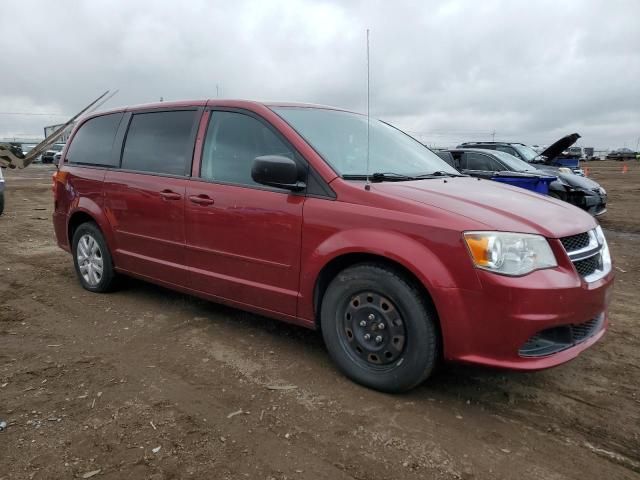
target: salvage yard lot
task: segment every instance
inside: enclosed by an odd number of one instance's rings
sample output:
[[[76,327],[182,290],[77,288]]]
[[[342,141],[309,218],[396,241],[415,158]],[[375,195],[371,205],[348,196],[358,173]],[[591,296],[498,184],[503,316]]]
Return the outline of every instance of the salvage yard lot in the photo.
[[[585,163],[590,175],[609,191],[609,212],[600,220],[613,250],[617,276],[609,331],[602,341],[573,362],[549,371],[525,374],[446,365],[426,384],[405,395],[386,395],[357,386],[340,375],[329,360],[319,334],[131,280],[114,294],[96,295],[84,291],[77,282],[70,257],[55,245],[51,221],[50,167],[38,165],[22,171],[7,171],[6,213],[0,219],[0,418],[9,424],[0,435],[0,479],[35,478],[121,478],[394,479],[417,478],[625,479],[640,478],[640,236],[640,165],[632,162],[624,175],[619,161]]]

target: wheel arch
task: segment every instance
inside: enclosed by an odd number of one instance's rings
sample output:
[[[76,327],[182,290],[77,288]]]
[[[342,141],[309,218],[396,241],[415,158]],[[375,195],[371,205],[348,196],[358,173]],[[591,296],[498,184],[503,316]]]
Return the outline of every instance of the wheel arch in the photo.
[[[93,202],[89,203],[85,202],[84,204],[78,206],[68,217],[66,233],[70,248],[73,248],[72,241],[75,230],[82,224],[88,222],[92,222],[96,224],[105,238],[107,245],[113,253],[114,250],[113,245],[113,237],[109,222],[100,208]]]

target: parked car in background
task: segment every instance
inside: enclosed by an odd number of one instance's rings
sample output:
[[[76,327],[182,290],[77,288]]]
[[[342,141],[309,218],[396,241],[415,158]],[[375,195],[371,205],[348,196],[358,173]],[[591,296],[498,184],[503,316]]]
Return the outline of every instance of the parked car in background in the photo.
[[[607,154],[606,158],[612,160],[625,161],[632,160],[636,160],[636,152],[628,148],[620,148]]]
[[[537,370],[565,363],[596,342],[606,332],[609,293],[614,278],[608,246],[602,230],[590,215],[550,198],[460,174],[422,144],[388,124],[337,108],[222,100],[160,103],[89,115],[77,123],[53,179],[54,203],[53,223],[58,245],[71,254],[80,285],[90,292],[104,292],[114,287],[118,274],[134,276],[173,289],[321,331],[328,351],[338,368],[355,381],[372,388],[392,392],[408,390],[426,379],[440,359],[520,370]]]
[[[58,165],[60,164],[60,160],[61,158],[62,152],[56,152],[54,156],[53,164]]]
[[[581,159],[583,158],[583,151],[582,147],[576,146],[572,146],[567,149],[566,157],[570,158],[574,158]]]
[[[579,166],[579,158],[564,154],[581,136],[576,133],[564,137],[547,147],[539,153],[532,148],[522,143],[512,142],[465,142],[457,147],[460,148],[479,148],[502,151],[521,159],[528,163],[539,164],[544,164],[550,166],[565,167],[570,168],[576,175],[584,175],[583,171]]]
[[[572,204],[595,216],[603,215],[606,211],[607,199],[606,190],[593,180],[583,176],[575,175],[568,167],[556,167],[544,164],[528,163],[501,150],[463,148],[459,149],[449,150],[453,157],[459,159],[457,163],[452,166],[456,168],[461,167],[464,173],[483,178],[493,177],[492,168],[502,168],[525,174],[536,174],[555,177],[555,180],[549,183],[548,191],[549,195]],[[492,158],[483,158],[480,153],[485,153]],[[466,156],[463,152],[469,152]]]
[[[481,149],[454,149],[437,151],[435,153],[460,172],[471,176],[500,182],[523,188],[543,194],[549,194],[550,185],[557,185],[555,189],[563,189],[557,181],[557,177],[549,175],[504,152]]]
[[[21,146],[22,151],[25,156],[34,148],[35,148],[36,144],[30,144],[22,143]]]
[[[2,171],[4,169],[0,168],[0,215],[2,215],[4,208],[5,199],[4,198],[5,182]]]
[[[49,148],[45,153],[44,152],[41,158],[43,164],[48,163],[54,163],[54,158],[56,153],[60,152],[64,149],[65,145],[66,144],[60,143],[51,146],[50,150]]]

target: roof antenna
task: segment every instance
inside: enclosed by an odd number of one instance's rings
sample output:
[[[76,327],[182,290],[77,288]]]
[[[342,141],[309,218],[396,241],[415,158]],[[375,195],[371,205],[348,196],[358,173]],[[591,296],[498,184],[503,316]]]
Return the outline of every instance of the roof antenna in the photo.
[[[370,160],[369,162],[370,154],[370,82],[369,41],[369,28],[366,31],[366,49],[367,71],[367,139],[366,162],[366,179],[365,190],[369,191],[371,187],[369,174],[370,166],[369,168]]]

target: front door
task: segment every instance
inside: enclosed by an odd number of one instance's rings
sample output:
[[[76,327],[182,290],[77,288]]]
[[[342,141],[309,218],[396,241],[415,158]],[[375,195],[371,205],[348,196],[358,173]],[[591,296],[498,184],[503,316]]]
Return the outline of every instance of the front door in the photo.
[[[265,155],[282,155],[297,159],[294,151],[273,128],[261,119],[239,111],[212,111],[203,147],[199,176],[192,178],[187,186],[185,210],[186,254],[190,272],[191,288],[238,303],[288,315],[295,315],[299,283],[302,212],[305,197],[285,190],[258,185],[251,179],[251,168],[254,157]]]
[[[190,168],[194,142],[197,116],[197,110],[136,113],[131,118],[122,152],[121,168],[108,171],[105,180],[105,204],[107,215],[113,227],[115,238],[114,258],[118,268],[169,284],[186,286],[188,276],[185,261],[185,249],[184,220],[187,174]]]

